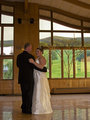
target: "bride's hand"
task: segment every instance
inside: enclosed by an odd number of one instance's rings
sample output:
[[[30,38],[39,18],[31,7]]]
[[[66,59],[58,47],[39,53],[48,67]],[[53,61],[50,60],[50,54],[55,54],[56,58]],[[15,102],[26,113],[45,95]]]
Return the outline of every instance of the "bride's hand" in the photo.
[[[33,64],[34,64],[34,60],[33,59],[29,59],[29,62]]]

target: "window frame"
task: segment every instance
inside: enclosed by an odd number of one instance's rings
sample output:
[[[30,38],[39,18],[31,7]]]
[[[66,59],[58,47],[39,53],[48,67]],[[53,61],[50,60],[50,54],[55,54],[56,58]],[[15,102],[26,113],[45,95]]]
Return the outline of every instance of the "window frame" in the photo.
[[[15,51],[14,47],[15,43],[15,33],[13,36],[13,54],[11,55],[3,55],[3,46],[4,38],[3,40],[4,31],[4,27],[13,27],[14,30],[13,31],[14,34],[15,32],[14,24],[15,26],[14,13],[15,10],[14,6],[9,5],[5,5],[6,6],[10,7],[8,6],[13,7],[13,12],[2,11],[1,8],[2,5],[3,5],[5,4],[1,4],[0,5],[0,20],[1,34],[1,48],[0,61],[0,77],[1,75],[0,80],[1,82],[2,80],[5,81],[10,80],[14,80],[14,55]],[[13,75],[12,79],[3,79],[3,60],[6,59],[12,59],[13,63]],[[13,16],[13,24],[1,24],[1,14],[12,16]]]
[[[87,50],[89,49],[90,51],[90,47],[85,47],[84,44],[84,33],[90,33],[90,31],[88,30],[86,30],[84,31],[83,21],[81,19],[80,21],[81,25],[79,26],[73,26],[75,25],[70,26],[70,25],[68,26],[67,23],[62,22],[64,21],[60,21],[53,19],[53,11],[47,10],[50,11],[51,15],[50,17],[47,17],[43,15],[39,15],[39,19],[42,19],[51,21],[51,30],[40,30],[39,28],[39,33],[44,32],[51,32],[51,46],[48,47],[48,46],[43,47],[45,51],[46,49],[49,50],[49,78],[47,79],[57,80],[68,79],[66,80],[72,79],[76,80],[77,79],[90,79],[90,77],[87,77],[87,63],[86,59],[87,61],[86,50]],[[57,47],[53,46],[53,34],[54,32],[58,32],[56,33],[60,32],[73,33],[71,32],[76,33],[81,33],[81,47],[59,47],[59,46]],[[51,75],[51,50],[54,50],[57,49],[61,50],[61,78],[52,78]],[[64,50],[67,49],[71,49],[73,52],[73,77],[71,78],[64,78],[63,67],[63,50]],[[84,65],[85,77],[76,78],[75,75],[76,77],[75,70],[75,50],[78,49],[84,50]],[[70,27],[77,29],[81,28],[80,29],[80,31],[77,31],[73,30],[75,31],[68,30],[70,31],[58,30],[53,30],[53,22],[60,24],[65,26]],[[41,7],[39,10],[43,10]],[[45,8],[44,10],[46,10]],[[40,46],[40,43],[39,44]]]

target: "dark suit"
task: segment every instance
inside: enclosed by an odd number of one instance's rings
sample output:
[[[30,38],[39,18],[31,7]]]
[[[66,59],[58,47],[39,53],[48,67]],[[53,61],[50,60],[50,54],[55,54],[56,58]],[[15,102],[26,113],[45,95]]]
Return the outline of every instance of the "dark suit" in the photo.
[[[34,65],[30,63],[29,64],[29,59],[31,58],[35,60],[34,56],[25,51],[23,52],[17,56],[17,65],[19,69],[18,83],[21,85],[22,97],[22,110],[27,111],[25,112],[30,111],[31,111],[32,103],[33,90],[34,86],[34,79],[33,75],[34,69],[36,69],[40,71],[45,72],[48,70],[45,68],[42,70],[38,68]]]

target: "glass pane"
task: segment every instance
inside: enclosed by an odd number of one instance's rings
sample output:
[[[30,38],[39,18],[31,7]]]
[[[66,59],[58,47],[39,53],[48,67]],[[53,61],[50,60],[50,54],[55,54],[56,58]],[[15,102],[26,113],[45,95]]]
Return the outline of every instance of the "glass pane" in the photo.
[[[69,108],[70,109],[65,109],[64,112],[64,120],[75,120],[74,117],[74,110]]]
[[[6,120],[12,120],[13,119],[12,116],[12,112],[4,111],[3,112],[3,118],[1,119]]]
[[[64,78],[72,78],[73,76],[73,51],[71,50],[63,50],[63,60],[64,74]]]
[[[11,59],[4,59],[3,62],[3,79],[13,79],[13,60]]]
[[[72,31],[79,31],[79,29],[76,29],[62,25],[57,23],[53,22],[53,30],[59,30]]]
[[[84,33],[84,46],[86,47],[90,47],[90,33]]]
[[[46,62],[47,72],[47,76],[49,79],[49,50],[44,50],[44,53],[43,54],[45,58],[47,63]]]
[[[49,32],[40,32],[40,46],[50,46],[51,44],[51,33]]]
[[[62,115],[63,110],[55,110],[54,109],[52,118],[48,119],[49,120],[65,120],[61,118],[63,118],[63,113]]]
[[[60,33],[54,32],[53,37],[53,42],[54,46],[62,46],[65,47],[63,46],[68,47],[76,47],[81,46],[81,33]]]
[[[13,46],[14,32],[14,28],[12,27],[4,27],[4,41],[3,46],[4,46],[3,50],[3,54],[6,55],[12,55],[13,53]]]
[[[85,62],[84,57],[84,50],[75,50],[75,70],[76,78],[84,78],[85,76],[85,71],[84,60]]]
[[[1,53],[1,26],[0,28],[0,55]]]
[[[1,5],[1,10],[4,11],[9,12],[13,12],[13,7],[4,5]]]
[[[1,24],[13,24],[13,16],[5,15],[2,14],[1,17]]]
[[[51,53],[51,69],[52,67],[51,72],[52,78],[61,78],[61,50],[52,50]]]
[[[90,108],[87,108],[86,110],[86,114],[88,114],[88,120],[90,119]]]
[[[76,120],[86,120],[86,109],[83,109],[77,108],[77,115]]]
[[[90,77],[90,50],[88,50],[86,51],[87,57],[87,77]]]
[[[40,30],[51,30],[51,21],[40,19],[39,22],[39,26]]]

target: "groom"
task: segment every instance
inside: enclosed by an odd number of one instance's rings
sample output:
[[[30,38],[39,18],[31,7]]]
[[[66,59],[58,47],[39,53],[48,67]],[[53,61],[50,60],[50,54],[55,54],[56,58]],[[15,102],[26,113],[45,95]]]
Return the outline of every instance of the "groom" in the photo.
[[[18,83],[20,84],[22,95],[22,106],[21,106],[23,114],[24,113],[28,113],[26,114],[30,113],[31,115],[32,111],[32,108],[31,110],[32,104],[33,89],[34,87],[34,78],[33,73],[35,68],[36,69],[40,71],[45,72],[47,71],[47,68],[44,67],[43,69],[40,69],[33,65],[34,64],[29,63],[29,59],[31,58],[35,60],[34,56],[29,53],[32,51],[32,45],[30,43],[26,43],[24,46],[24,51],[22,53],[17,56],[17,66],[19,69]]]

